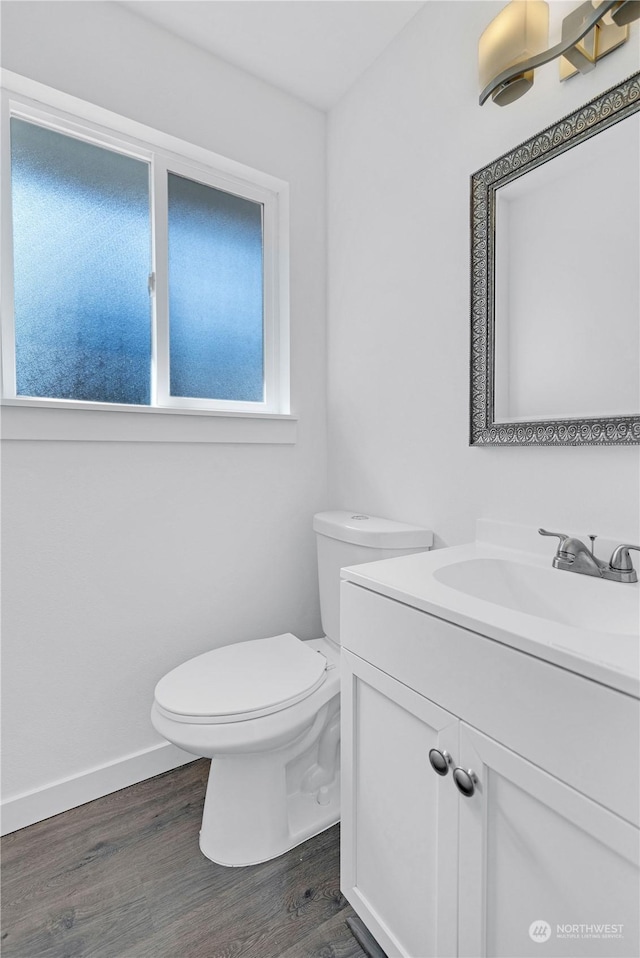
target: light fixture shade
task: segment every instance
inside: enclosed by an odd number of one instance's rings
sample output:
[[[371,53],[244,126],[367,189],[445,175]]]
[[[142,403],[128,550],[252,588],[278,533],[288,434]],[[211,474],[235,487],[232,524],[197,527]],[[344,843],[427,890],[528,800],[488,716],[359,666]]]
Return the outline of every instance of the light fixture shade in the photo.
[[[548,42],[549,9],[546,0],[512,0],[488,25],[479,40],[479,66],[480,88],[483,89],[504,70],[545,50]],[[533,70],[513,78],[508,84],[498,88],[492,96],[495,102],[503,105],[516,99],[529,89],[533,82]]]
[[[624,0],[620,3],[612,11],[611,16],[614,23],[618,26],[625,26],[640,18],[640,4],[639,0]]]

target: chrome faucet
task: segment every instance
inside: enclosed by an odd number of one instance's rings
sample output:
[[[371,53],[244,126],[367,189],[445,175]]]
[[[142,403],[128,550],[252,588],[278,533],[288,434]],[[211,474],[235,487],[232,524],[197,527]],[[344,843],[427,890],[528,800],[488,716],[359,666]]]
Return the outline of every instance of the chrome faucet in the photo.
[[[562,570],[589,575],[614,581],[629,583],[638,582],[638,577],[629,554],[629,550],[640,551],[640,546],[621,544],[614,551],[609,562],[598,559],[594,554],[594,542],[597,536],[590,536],[591,542],[591,550],[582,540],[562,534],[541,529],[538,530],[540,535],[556,537],[560,540],[557,551],[552,563],[553,567]]]

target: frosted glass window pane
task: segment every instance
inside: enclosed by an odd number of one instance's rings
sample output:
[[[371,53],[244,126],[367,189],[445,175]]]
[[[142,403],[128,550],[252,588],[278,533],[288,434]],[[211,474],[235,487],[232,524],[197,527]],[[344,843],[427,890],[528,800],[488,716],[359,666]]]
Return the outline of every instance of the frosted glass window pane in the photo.
[[[263,264],[262,205],[170,173],[168,182],[169,228],[170,391],[172,396],[242,401],[262,401],[264,393],[263,378]]]
[[[150,401],[151,319],[147,284],[150,267],[149,168],[146,163],[12,117],[11,124],[15,320],[17,389],[18,395],[148,405]]]

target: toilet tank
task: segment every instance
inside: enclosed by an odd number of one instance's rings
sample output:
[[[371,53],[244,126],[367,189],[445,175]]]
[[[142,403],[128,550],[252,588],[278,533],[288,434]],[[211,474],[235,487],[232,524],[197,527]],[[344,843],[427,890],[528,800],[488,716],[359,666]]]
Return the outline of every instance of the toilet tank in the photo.
[[[433,532],[424,528],[382,518],[346,511],[327,511],[314,515],[313,528],[316,534],[321,616],[324,633],[337,644],[340,644],[339,623],[340,579],[340,569],[344,567],[428,550],[433,545]]]

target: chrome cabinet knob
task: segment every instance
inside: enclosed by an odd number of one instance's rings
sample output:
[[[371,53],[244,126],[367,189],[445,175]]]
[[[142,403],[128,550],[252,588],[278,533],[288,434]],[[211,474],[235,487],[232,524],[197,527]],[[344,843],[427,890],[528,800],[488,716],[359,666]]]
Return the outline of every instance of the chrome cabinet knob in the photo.
[[[454,783],[462,795],[466,797],[471,797],[475,792],[475,787],[478,781],[477,777],[472,770],[466,770],[460,767],[456,767],[453,772]]]
[[[429,752],[429,760],[434,771],[441,776],[445,776],[448,772],[449,768],[453,763],[450,754],[445,750],[441,751],[433,747]]]

